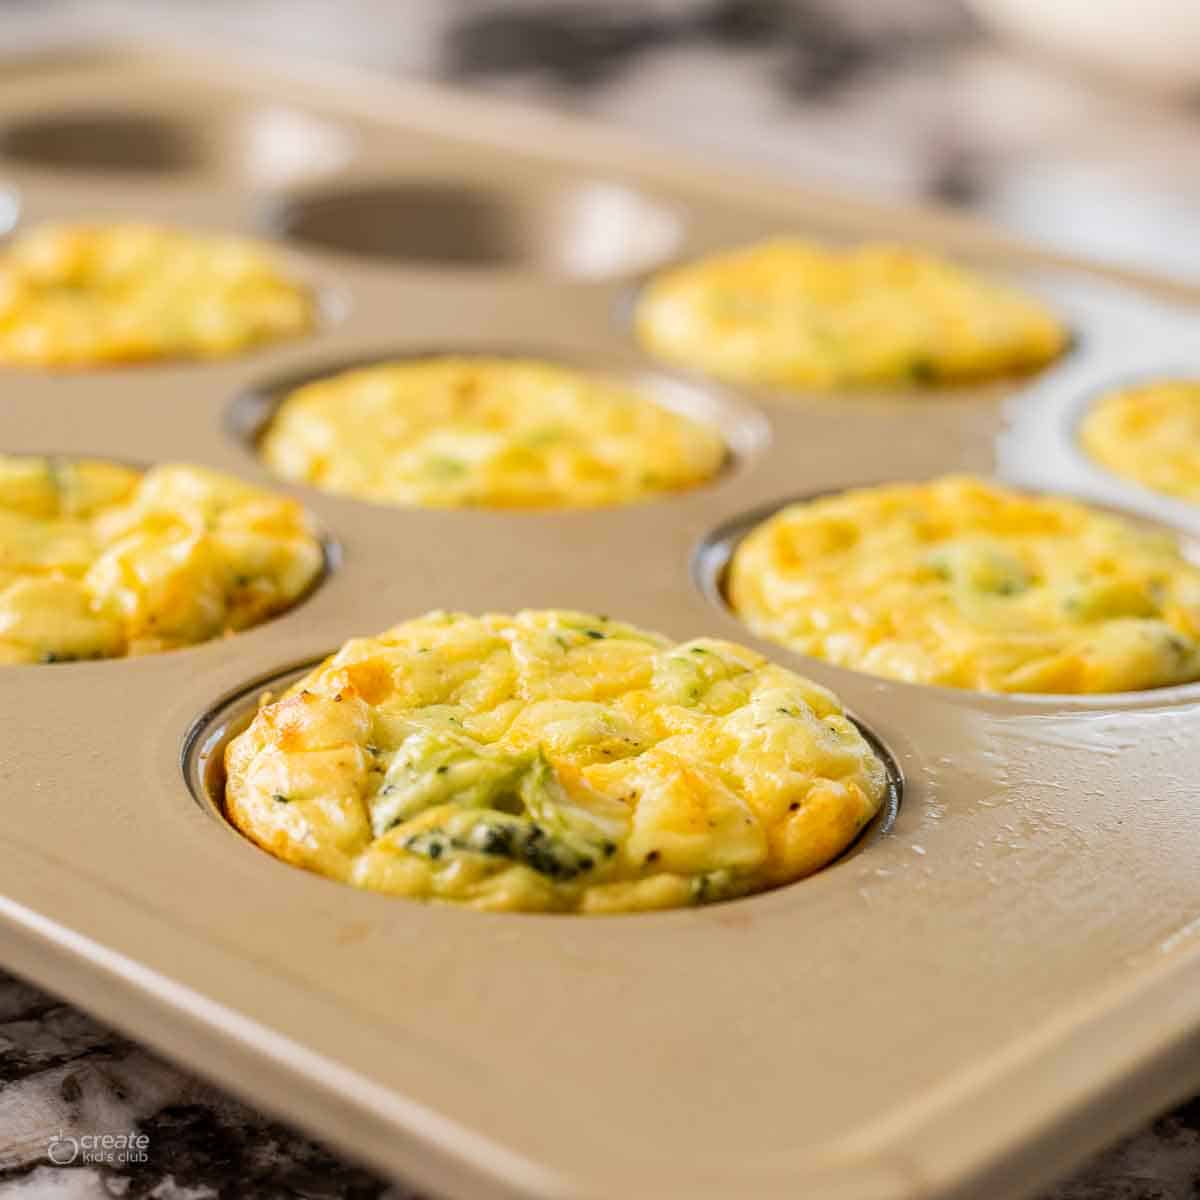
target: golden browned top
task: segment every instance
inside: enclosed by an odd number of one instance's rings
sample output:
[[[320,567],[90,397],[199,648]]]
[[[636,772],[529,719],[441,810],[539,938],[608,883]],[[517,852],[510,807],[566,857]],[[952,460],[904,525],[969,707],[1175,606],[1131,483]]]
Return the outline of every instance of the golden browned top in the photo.
[[[323,549],[298,503],[198,466],[162,465],[144,473],[113,462],[0,456],[0,664],[56,661],[141,654],[188,645],[255,624],[292,603],[314,582],[323,565]]]
[[[788,506],[750,532],[733,555],[728,581],[729,601],[754,631],[795,649],[842,665],[906,681],[994,691],[1061,693],[1114,692],[1157,687],[1200,679],[1200,569],[1186,560],[1175,537],[1066,499],[1029,496],[974,478],[953,475],[926,483],[870,487]]]
[[[201,234],[138,223],[49,224],[15,236],[0,254],[0,365],[76,368],[151,360],[226,356],[262,343],[306,333],[316,322],[316,302],[309,289],[286,275],[266,247],[241,238]]]
[[[602,912],[661,908],[724,899],[789,882],[817,870],[839,854],[879,810],[887,787],[884,766],[830,692],[738,645],[705,639],[680,644],[607,618],[565,611],[525,611],[512,616],[432,613],[372,637],[351,640],[284,695],[262,706],[248,729],[228,744],[226,804],[230,819],[260,846],[290,862],[361,888],[488,909]]]
[[[347,372],[303,386],[285,398],[260,444],[265,460],[280,476],[379,503],[441,507],[588,507],[625,504],[700,484],[720,471],[727,451],[719,433],[708,425],[653,403],[634,389],[602,377],[539,361],[481,357],[447,357],[386,363]]]
[[[916,249],[885,244],[832,248],[796,239],[781,239],[703,258],[662,272],[645,287],[636,307],[636,330],[645,348],[667,362],[704,371],[732,382],[799,390],[880,385],[915,385],[993,377],[1043,366],[1064,351],[1069,333],[1052,312],[1032,297]]]

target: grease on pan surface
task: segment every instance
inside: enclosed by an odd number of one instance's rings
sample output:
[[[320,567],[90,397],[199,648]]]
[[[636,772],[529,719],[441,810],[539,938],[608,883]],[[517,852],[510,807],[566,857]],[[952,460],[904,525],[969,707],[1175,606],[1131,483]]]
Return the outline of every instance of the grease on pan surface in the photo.
[[[387,504],[441,507],[483,506],[496,508],[591,507],[625,504],[698,485],[721,471],[727,447],[715,428],[658,405],[634,389],[598,376],[534,360],[479,357],[442,357],[386,363],[345,372],[303,386],[285,397],[259,444],[263,458],[282,477],[362,499]]]
[[[726,584],[731,605],[755,632],[791,648],[847,667],[911,682],[1003,692],[1094,693],[1152,688],[1200,679],[1200,569],[1186,560],[1174,536],[1065,499],[1033,497],[969,477],[949,476],[927,483],[878,486],[791,505],[750,531],[733,554]]]
[[[635,320],[638,337],[649,353],[678,366],[700,370],[731,382],[791,389],[915,385],[984,379],[1042,367],[1061,354],[1070,340],[1066,327],[1040,301],[953,264],[909,248],[875,243],[841,250],[794,239],[780,239],[708,257],[664,271],[648,283],[637,302]]]
[[[1112,472],[1159,492],[1200,503],[1200,380],[1161,380],[1118,390],[1102,397],[1089,411],[1080,427],[1080,442],[1091,457]]]
[[[137,223],[43,225],[14,238],[0,253],[0,364],[50,368],[79,368],[153,360],[222,357],[277,339],[299,336],[314,327],[317,303],[310,290],[286,275],[265,246],[236,237],[207,235]]]
[[[144,473],[112,462],[0,456],[0,664],[59,661],[145,654],[199,642],[255,624],[293,603],[313,584],[323,567],[323,548],[296,502],[197,466],[163,465]]]
[[[484,909],[601,912],[655,909],[720,900],[787,883],[817,870],[843,851],[880,809],[887,789],[886,768],[830,692],[742,647],[706,639],[681,644],[606,618],[564,611],[525,611],[513,616],[434,613],[396,626],[377,637],[351,640],[276,701],[263,703],[251,725],[227,746],[226,814],[254,842],[286,861],[361,888]]]

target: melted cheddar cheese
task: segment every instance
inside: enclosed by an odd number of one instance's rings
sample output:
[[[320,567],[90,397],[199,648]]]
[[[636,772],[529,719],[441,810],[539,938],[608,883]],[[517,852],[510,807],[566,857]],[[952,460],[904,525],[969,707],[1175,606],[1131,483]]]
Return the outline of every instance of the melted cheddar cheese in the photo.
[[[439,507],[481,506],[502,508],[589,507],[625,504],[698,485],[720,471],[727,451],[716,429],[653,403],[633,390],[603,378],[536,361],[480,357],[409,360],[366,367],[307,384],[285,397],[261,441],[263,459],[282,477],[377,503]]]
[[[291,604],[312,585],[323,567],[322,546],[297,503],[201,467],[163,465],[144,473],[112,462],[0,456],[0,664],[47,662],[144,654],[196,643],[255,624]]]
[[[373,637],[352,640],[276,700],[267,697],[248,729],[227,745],[226,814],[247,836],[280,859],[360,888],[483,909],[600,912],[657,909],[724,899],[787,883],[819,869],[843,851],[881,808],[888,784],[884,765],[830,692],[738,645],[703,639],[681,644],[605,618],[564,611],[524,611],[514,616],[431,613]]]
[[[1089,693],[1146,689],[1200,679],[1200,568],[1187,561],[1173,536],[1066,499],[1033,497],[972,478],[950,476],[926,483],[867,488],[788,506],[750,532],[735,550],[726,585],[731,605],[755,632],[798,651],[873,674],[913,682],[1002,692]]]
[[[780,239],[708,257],[662,272],[643,290],[636,307],[635,326],[643,347],[662,360],[736,383],[797,390],[886,385],[920,385],[994,377],[1040,367],[1056,358],[1067,346],[1068,332],[1053,313],[1033,298],[935,257],[901,246],[873,245],[836,249],[794,239]]]
[[[1088,413],[1079,429],[1082,445],[1093,459],[1116,474],[1163,493],[1200,504],[1200,381],[1161,381],[1122,389],[1101,398]]]
[[[204,235],[142,224],[47,224],[15,237],[0,252],[0,363],[25,367],[78,368],[161,359],[204,358],[229,355],[259,344],[304,333],[315,325],[316,305],[310,290],[286,276],[265,247],[237,237]]]

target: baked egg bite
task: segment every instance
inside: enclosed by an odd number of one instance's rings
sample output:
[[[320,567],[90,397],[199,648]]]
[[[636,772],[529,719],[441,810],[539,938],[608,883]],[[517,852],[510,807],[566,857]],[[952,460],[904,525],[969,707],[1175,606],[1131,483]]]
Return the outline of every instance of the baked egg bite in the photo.
[[[1068,330],[1048,308],[1032,297],[937,257],[903,246],[876,243],[837,249],[798,239],[778,239],[711,256],[665,270],[646,284],[635,306],[635,328],[643,348],[661,360],[736,383],[792,390],[935,384],[984,379],[1040,368],[1061,354],[1069,342]]]
[[[1162,493],[1200,504],[1200,380],[1161,380],[1120,389],[1102,397],[1089,411],[1081,424],[1079,434],[1083,447],[1092,458],[1113,473]]]
[[[251,626],[289,606],[307,591],[324,567],[323,547],[297,502],[200,467],[167,464],[142,472],[114,462],[0,455],[0,664],[50,662],[140,655],[185,646]]]
[[[425,507],[578,508],[621,505],[697,486],[720,472],[727,454],[724,440],[714,427],[659,405],[632,388],[606,378],[539,361],[493,357],[436,357],[385,363],[352,370],[306,384],[285,396],[261,439],[261,456],[283,478],[376,503]]]
[[[840,854],[880,810],[889,785],[885,766],[830,692],[738,645],[703,638],[682,644],[607,618],[566,611],[524,611],[512,616],[434,612],[372,637],[353,639],[276,699],[266,697],[249,727],[227,744],[225,806],[232,823],[261,847],[285,861],[359,888],[488,910],[598,913],[658,909],[722,900],[784,884],[814,872]]]
[[[726,576],[727,594],[731,606],[756,633],[806,654],[865,672],[910,682],[999,692],[1100,693],[1156,688],[1200,679],[1200,569],[1187,560],[1174,536],[1073,501],[1019,493],[970,476],[948,476],[929,482],[870,487],[790,505],[753,529],[736,548]]]
[[[36,368],[80,368],[167,359],[224,357],[260,344],[305,333],[316,324],[316,300],[309,289],[286,275],[267,247],[242,238],[201,234],[138,223],[66,223],[40,226],[9,240],[0,253],[0,364]]]

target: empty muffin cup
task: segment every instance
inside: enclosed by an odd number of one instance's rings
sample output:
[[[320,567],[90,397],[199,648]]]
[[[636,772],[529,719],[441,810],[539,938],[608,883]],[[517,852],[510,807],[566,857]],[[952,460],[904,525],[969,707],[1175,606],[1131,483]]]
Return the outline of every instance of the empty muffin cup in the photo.
[[[451,181],[402,181],[387,183],[333,186],[303,192],[282,200],[268,212],[270,231],[301,243],[365,258],[453,267],[509,268],[565,278],[600,279],[633,274],[663,261],[675,250],[681,235],[681,221],[664,205],[623,185],[606,182],[583,182],[539,189],[535,194],[508,192],[492,186]]]
[[[128,172],[138,174],[170,174],[196,166],[203,159],[202,146],[190,126],[161,115],[124,109],[82,109],[24,116],[0,129],[0,155],[16,162],[57,169]]]

